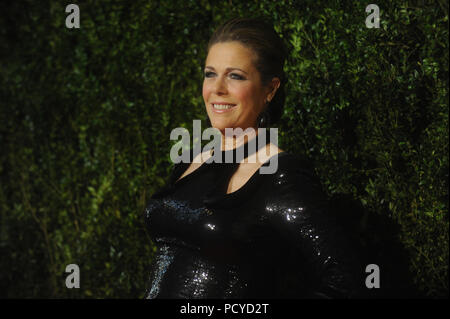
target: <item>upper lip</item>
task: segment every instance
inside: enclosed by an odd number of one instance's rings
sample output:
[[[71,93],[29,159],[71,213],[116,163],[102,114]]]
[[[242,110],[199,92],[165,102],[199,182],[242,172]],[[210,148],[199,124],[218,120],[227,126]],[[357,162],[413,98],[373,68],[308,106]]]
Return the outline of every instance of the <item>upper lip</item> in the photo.
[[[211,102],[211,104],[226,105],[237,105],[233,103],[222,102]]]

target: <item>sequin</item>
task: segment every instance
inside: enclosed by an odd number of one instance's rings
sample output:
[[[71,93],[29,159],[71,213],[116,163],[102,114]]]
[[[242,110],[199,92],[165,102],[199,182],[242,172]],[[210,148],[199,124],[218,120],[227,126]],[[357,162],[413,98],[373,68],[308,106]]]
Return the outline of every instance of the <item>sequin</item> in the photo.
[[[205,164],[179,182],[175,182],[187,167],[176,166],[170,179],[163,192],[159,192],[148,202],[143,214],[148,232],[158,249],[149,272],[150,277],[147,298],[339,298],[353,297],[357,294],[360,269],[340,230],[324,208],[325,197],[309,167],[303,165],[302,160],[288,153],[279,153],[278,172],[272,175],[255,173],[243,187],[234,193],[225,195],[224,187],[218,189],[217,184],[227,185],[230,176],[222,172],[220,164]]]

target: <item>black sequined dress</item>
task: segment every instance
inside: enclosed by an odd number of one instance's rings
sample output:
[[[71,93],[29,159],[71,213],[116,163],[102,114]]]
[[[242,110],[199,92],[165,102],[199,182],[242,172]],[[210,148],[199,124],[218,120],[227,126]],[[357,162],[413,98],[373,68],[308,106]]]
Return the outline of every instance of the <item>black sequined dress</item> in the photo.
[[[221,163],[205,163],[188,175],[178,180],[190,163],[176,163],[167,185],[150,199],[144,211],[144,217],[148,232],[158,249],[152,263],[146,298],[351,298],[355,296],[359,283],[356,274],[365,270],[359,269],[343,235],[339,230],[333,217],[328,212],[325,197],[309,163],[289,153],[283,152],[275,155],[279,163],[275,174],[260,174],[258,170],[244,186],[232,193],[225,194],[229,179],[237,165]]]

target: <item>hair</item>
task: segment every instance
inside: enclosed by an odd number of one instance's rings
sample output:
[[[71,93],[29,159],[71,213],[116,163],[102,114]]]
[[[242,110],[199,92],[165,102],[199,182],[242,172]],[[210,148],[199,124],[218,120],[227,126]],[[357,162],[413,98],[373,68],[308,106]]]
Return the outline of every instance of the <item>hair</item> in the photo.
[[[252,50],[256,55],[255,67],[259,71],[263,85],[267,85],[275,77],[280,78],[280,85],[271,101],[264,111],[268,112],[269,120],[269,125],[279,121],[282,115],[285,99],[284,87],[286,80],[285,74],[283,69],[286,58],[286,50],[283,42],[272,26],[259,18],[233,18],[219,26],[210,38],[207,49],[208,53],[213,44],[226,42],[237,41],[246,47]]]

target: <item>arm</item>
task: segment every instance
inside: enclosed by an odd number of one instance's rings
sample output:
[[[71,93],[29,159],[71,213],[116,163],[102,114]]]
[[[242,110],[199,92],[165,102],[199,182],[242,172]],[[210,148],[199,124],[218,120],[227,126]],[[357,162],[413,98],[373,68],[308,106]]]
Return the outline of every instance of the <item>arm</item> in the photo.
[[[359,297],[358,292],[364,283],[361,275],[365,272],[358,263],[355,255],[352,251],[345,236],[334,217],[327,208],[327,199],[320,186],[319,180],[313,175],[312,170],[295,167],[300,164],[296,162],[287,169],[280,169],[273,177],[273,186],[267,197],[265,213],[269,215],[275,229],[288,243],[296,248],[307,272],[306,276],[311,284],[311,290],[307,296],[313,298],[346,298]]]

